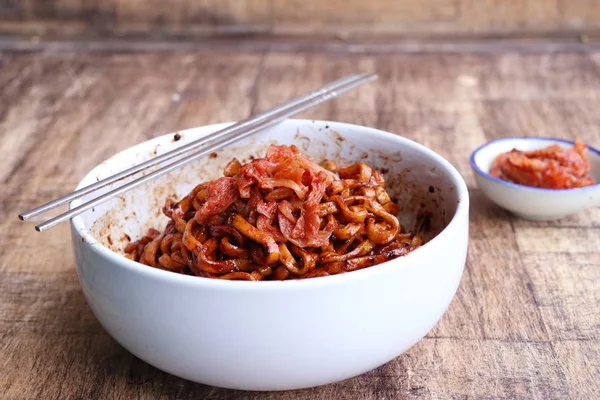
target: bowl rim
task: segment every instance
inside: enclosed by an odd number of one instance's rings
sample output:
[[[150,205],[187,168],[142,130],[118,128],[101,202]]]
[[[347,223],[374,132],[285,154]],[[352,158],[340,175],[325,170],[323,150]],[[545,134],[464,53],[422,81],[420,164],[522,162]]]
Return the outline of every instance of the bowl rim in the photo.
[[[476,148],[470,155],[470,164],[472,169],[479,175],[489,180],[512,188],[534,192],[543,193],[577,193],[600,187],[600,182],[584,187],[561,189],[554,189],[526,186],[501,179],[493,176],[484,170],[475,162],[475,158],[479,152],[489,146],[500,142],[507,141],[521,140],[528,141],[543,141],[555,143],[562,143],[574,145],[575,141],[566,139],[547,137],[523,136],[518,136],[514,137],[506,137],[492,140]],[[588,150],[600,157],[600,150],[590,145],[586,144]]]
[[[303,124],[316,123],[328,125],[330,129],[341,130],[345,128],[360,129],[371,135],[391,138],[411,147],[416,148],[436,161],[448,175],[457,195],[457,206],[453,216],[446,226],[436,236],[419,248],[403,257],[396,258],[374,266],[347,273],[309,279],[295,279],[280,281],[256,281],[251,284],[244,281],[212,279],[199,279],[195,276],[190,276],[147,266],[127,258],[103,245],[84,225],[81,214],[70,219],[71,232],[77,235],[75,246],[85,246],[102,258],[113,264],[144,276],[158,280],[165,280],[174,283],[215,289],[258,290],[300,289],[324,285],[328,286],[364,278],[369,275],[381,274],[394,262],[404,264],[409,263],[417,253],[421,254],[426,248],[440,242],[447,232],[459,225],[464,217],[468,218],[470,201],[466,182],[457,169],[448,161],[436,152],[423,145],[394,133],[360,125],[334,121],[310,119],[287,119],[278,125],[291,122],[297,124]],[[155,140],[159,141],[172,135],[172,132],[144,141],[117,152],[106,160],[99,163],[89,170],[79,182],[78,186],[99,166],[110,161],[115,156],[138,147]],[[206,130],[206,134],[234,123],[228,122],[200,126],[175,132],[183,133],[201,129]],[[68,207],[74,207],[72,203]]]

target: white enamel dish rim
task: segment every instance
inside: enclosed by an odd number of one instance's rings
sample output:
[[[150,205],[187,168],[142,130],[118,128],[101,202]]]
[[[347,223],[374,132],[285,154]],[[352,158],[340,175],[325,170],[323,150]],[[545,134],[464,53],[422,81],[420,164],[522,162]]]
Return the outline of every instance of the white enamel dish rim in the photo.
[[[350,129],[358,127],[374,137],[388,137],[403,143],[407,148],[416,147],[440,164],[446,171],[457,193],[457,205],[454,214],[443,230],[423,245],[405,256],[396,258],[374,266],[347,273],[307,279],[295,279],[280,281],[256,281],[252,282],[204,278],[175,273],[144,265],[129,259],[103,245],[85,226],[81,216],[75,216],[70,222],[82,242],[101,256],[122,267],[155,279],[172,281],[180,284],[212,288],[254,290],[288,290],[294,288],[302,288],[308,285],[323,285],[328,286],[348,281],[359,280],[368,274],[374,275],[384,273],[387,268],[399,268],[411,262],[413,252],[427,251],[429,243],[436,242],[446,235],[450,228],[460,223],[465,213],[469,213],[469,196],[467,187],[463,177],[451,163],[431,149],[414,141],[392,133],[369,127],[341,122],[320,120],[291,119],[299,123],[324,123],[343,134],[344,127]],[[202,126],[170,133],[153,138],[125,149],[117,153],[93,168],[80,180],[77,186],[78,190],[102,164],[108,163],[119,154],[141,150],[170,138],[175,133],[185,134],[189,132],[203,130],[196,137],[201,137],[230,125],[234,123],[222,123]],[[70,204],[70,209],[76,206],[81,202],[75,201]]]
[[[574,193],[594,189],[600,186],[600,181],[592,185],[582,187],[562,189],[553,189],[529,186],[507,181],[491,175],[489,171],[485,171],[477,164],[476,159],[478,153],[482,150],[496,144],[509,141],[543,141],[556,144],[559,143],[568,144],[572,146],[575,144],[575,141],[564,139],[545,137],[526,136],[528,137],[509,137],[492,140],[478,147],[471,153],[470,160],[471,166],[476,173],[487,179],[503,185],[523,190],[542,193],[572,192]],[[587,149],[600,157],[600,150],[586,143]],[[494,158],[504,152],[505,151],[498,151]]]

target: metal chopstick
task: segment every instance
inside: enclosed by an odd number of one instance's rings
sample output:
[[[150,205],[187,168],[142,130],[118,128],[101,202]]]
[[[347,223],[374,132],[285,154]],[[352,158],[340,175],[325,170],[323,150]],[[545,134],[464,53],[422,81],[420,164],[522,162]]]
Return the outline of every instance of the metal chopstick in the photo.
[[[232,125],[186,144],[175,149],[146,161],[68,194],[59,198],[36,207],[19,215],[20,220],[26,220],[36,216],[101,188],[159,164],[163,162],[174,158],[207,145],[213,140],[215,140],[234,132],[238,132],[256,125],[271,118],[280,112],[291,109],[305,101],[318,97],[321,94],[368,75],[366,72],[360,74],[350,75],[328,84],[313,92],[303,96],[298,97],[279,106],[266,111],[256,116]]]
[[[216,140],[209,146],[201,150],[134,180],[130,182],[103,194],[66,212],[44,222],[34,227],[38,231],[43,231],[77,215],[131,189],[165,174],[178,168],[190,162],[222,148],[228,145],[251,135],[265,128],[273,125],[291,116],[309,109],[321,103],[329,100],[347,91],[362,85],[378,78],[376,74],[367,74],[342,84],[339,88],[324,90],[322,88],[313,93],[319,93],[315,96],[311,96],[295,106],[279,112],[260,123],[240,132],[235,131],[226,135],[221,139]]]

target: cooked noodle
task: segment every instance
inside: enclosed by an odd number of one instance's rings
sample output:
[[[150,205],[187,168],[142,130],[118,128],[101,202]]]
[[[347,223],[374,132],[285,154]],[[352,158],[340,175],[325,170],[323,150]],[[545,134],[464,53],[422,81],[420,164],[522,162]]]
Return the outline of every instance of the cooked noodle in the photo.
[[[424,243],[420,234],[404,232],[397,218],[398,206],[387,193],[383,175],[361,162],[341,169],[332,161],[325,161],[320,166],[293,146],[271,146],[267,151],[266,158],[256,159],[244,166],[235,158],[225,168],[223,177],[198,185],[178,203],[168,199],[162,211],[170,219],[163,232],[152,229],[138,241],[131,243],[124,249],[128,257],[143,264],[175,272],[212,278],[236,280],[281,280],[332,275],[361,269],[407,254]]]

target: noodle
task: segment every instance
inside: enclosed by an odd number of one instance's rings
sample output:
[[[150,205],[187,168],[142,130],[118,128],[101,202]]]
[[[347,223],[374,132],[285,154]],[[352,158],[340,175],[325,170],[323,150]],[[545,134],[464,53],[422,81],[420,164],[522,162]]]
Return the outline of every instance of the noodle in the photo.
[[[279,280],[327,276],[366,268],[406,254],[423,244],[423,238],[418,234],[404,232],[396,216],[399,208],[386,192],[383,175],[361,162],[340,169],[334,161],[325,161],[320,165],[299,151],[296,146],[272,146],[267,151],[266,158],[256,159],[244,165],[234,158],[225,168],[223,177],[198,185],[185,197],[178,202],[168,200],[162,210],[169,220],[163,232],[151,228],[140,240],[128,244],[124,250],[128,258],[149,266],[179,273],[211,278],[238,280]]]

